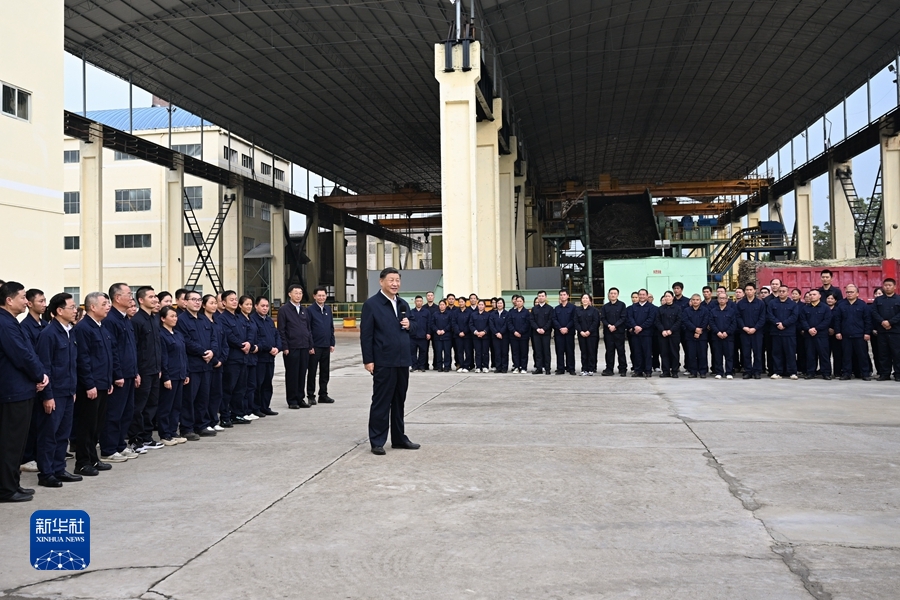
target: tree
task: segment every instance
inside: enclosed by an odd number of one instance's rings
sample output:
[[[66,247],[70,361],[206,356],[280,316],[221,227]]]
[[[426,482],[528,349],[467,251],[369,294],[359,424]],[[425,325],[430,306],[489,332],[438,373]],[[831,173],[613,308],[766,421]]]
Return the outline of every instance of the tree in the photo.
[[[831,234],[830,223],[826,221],[821,229],[818,225],[813,225],[814,260],[820,260],[832,258]]]
[[[874,239],[874,245],[878,256],[883,256],[885,247],[884,242],[883,213],[882,215],[878,215],[878,221],[874,225],[875,232]],[[868,212],[872,198],[860,198],[864,211]],[[855,242],[858,248],[860,237],[858,230],[855,235]],[[864,256],[865,254],[863,250],[859,256]],[[879,204],[881,201],[881,197],[878,197]],[[873,213],[872,218],[876,217]]]

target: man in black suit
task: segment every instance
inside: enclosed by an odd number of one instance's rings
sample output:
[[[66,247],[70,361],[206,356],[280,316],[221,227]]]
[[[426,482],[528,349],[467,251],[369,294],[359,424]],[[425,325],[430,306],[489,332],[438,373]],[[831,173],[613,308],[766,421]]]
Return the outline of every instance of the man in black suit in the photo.
[[[277,329],[283,344],[283,350],[282,354],[285,367],[285,384],[288,407],[292,409],[309,408],[310,404],[304,400],[305,383],[308,367],[310,352],[313,347],[312,342],[311,324],[307,308],[301,305],[303,294],[302,288],[296,284],[290,286],[288,290],[289,302],[283,305],[278,311]]]
[[[152,287],[145,286],[138,289],[137,298],[139,309],[131,320],[135,336],[137,351],[137,364],[140,383],[136,379],[134,407],[132,420],[128,433],[129,441],[134,452],[142,453],[148,450],[162,448],[163,444],[152,437],[153,425],[159,402],[161,368],[161,353],[160,322],[158,316],[161,305]]]
[[[410,347],[410,334],[415,332],[415,325],[406,317],[410,310],[409,305],[397,295],[400,289],[401,278],[398,269],[390,267],[381,271],[380,276],[381,291],[369,298],[363,305],[360,326],[360,340],[365,368],[373,375],[373,393],[369,421],[369,436],[373,454],[384,455],[389,428],[393,448],[418,449],[421,445],[411,442],[405,434],[404,411],[411,362]]]

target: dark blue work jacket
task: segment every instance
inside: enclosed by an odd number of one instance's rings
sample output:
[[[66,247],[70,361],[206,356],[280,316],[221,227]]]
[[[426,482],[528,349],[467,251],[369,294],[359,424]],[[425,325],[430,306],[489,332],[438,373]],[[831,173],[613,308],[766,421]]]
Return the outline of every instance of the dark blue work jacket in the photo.
[[[657,332],[670,331],[674,336],[681,337],[682,333],[682,318],[683,308],[674,304],[662,305],[658,308],[655,324]]]
[[[37,320],[28,312],[26,312],[26,316],[21,322],[22,328],[33,348],[36,348],[39,336],[42,330],[46,327],[47,323],[42,320]]]
[[[657,307],[647,301],[643,306],[639,303],[632,304],[627,310],[629,330],[640,325],[642,331],[634,335],[641,337],[645,337],[654,335],[654,327],[657,311]]]
[[[756,329],[758,333],[762,333],[763,328],[767,320],[768,315],[766,303],[756,297],[752,303],[746,297],[737,303],[737,325],[742,332],[744,327]]]
[[[44,374],[46,373],[19,321],[8,311],[0,308],[0,403],[23,401],[34,398],[37,394],[35,386],[43,381]]]
[[[769,303],[768,310],[771,335],[781,337],[792,336],[796,336],[796,328],[799,318],[799,306],[789,298],[782,302],[780,299]],[[776,324],[780,322],[785,329],[779,329]]]
[[[452,330],[451,319],[451,314],[449,310],[445,310],[442,314],[439,310],[431,315],[431,334],[435,339],[446,340],[451,339]],[[438,329],[444,332],[443,334],[437,334]]]
[[[272,319],[267,315],[264,317],[255,312],[250,316],[257,326],[257,344],[259,349],[257,355],[258,363],[273,363],[276,358],[270,353],[273,348],[283,349],[279,334]]]
[[[188,375],[188,358],[186,352],[185,340],[181,332],[176,329],[171,333],[163,326],[160,333],[162,351],[161,355],[162,369],[161,382],[170,381],[174,383],[179,381],[183,381]]]
[[[46,400],[66,397],[71,398],[75,395],[77,383],[77,346],[74,335],[71,330],[67,332],[57,319],[53,319],[42,331],[38,339],[37,352],[43,366],[49,377],[50,383],[38,396],[40,400]]]
[[[397,312],[395,312],[391,302],[380,290],[365,302],[362,309],[360,328],[360,342],[364,364],[374,363],[375,367],[398,368],[411,366],[410,335],[415,333],[416,323],[410,320],[409,331],[401,327],[399,315],[411,312],[408,303],[397,296]]]
[[[136,340],[132,321],[113,306],[103,322],[103,327],[107,327],[112,333],[115,340],[119,363],[119,371],[114,374],[114,379],[134,378],[138,374],[137,351]]]
[[[591,336],[599,336],[600,316],[599,311],[591,305],[586,308],[579,306],[574,310],[574,324],[575,330],[579,332],[589,332]]]
[[[500,333],[503,339],[509,337],[508,329],[509,311],[505,309],[501,310],[495,309],[490,314],[489,323],[490,327],[489,328],[491,336],[496,339],[496,334]]]
[[[624,302],[617,300],[614,302],[608,302],[603,304],[600,310],[601,322],[604,328],[605,333],[612,335],[620,334],[624,334],[628,326],[628,310]],[[610,332],[609,328],[610,324],[616,328],[616,332]]]
[[[717,304],[708,310],[709,314],[709,327],[714,337],[718,338],[717,333],[726,333],[729,337],[733,337],[737,331],[737,312],[732,304],[726,304],[724,310]]]
[[[256,323],[252,318],[252,314],[246,316],[241,313],[238,317],[243,318],[247,334],[247,340],[250,344],[250,352],[245,355],[245,364],[255,366],[258,362],[258,329]]]
[[[212,320],[215,335],[217,341],[218,351],[210,363],[214,367],[219,361],[224,365],[227,361],[230,355],[230,350],[228,343],[227,336],[223,321],[222,313],[216,312]]]
[[[682,311],[682,320],[683,334],[686,338],[701,341],[707,340],[707,333],[710,317],[710,311],[706,308],[701,304],[696,310],[691,306]],[[699,337],[694,337],[697,329],[699,327],[702,331]]]
[[[466,310],[460,309],[458,310],[451,316],[452,320],[452,332],[454,338],[458,338],[460,333],[464,333],[464,337],[470,337],[470,325],[469,321],[471,316],[472,310],[467,308]]]
[[[827,330],[831,327],[832,319],[832,312],[826,304],[820,301],[816,307],[811,304],[803,304],[800,310],[800,325],[803,331],[807,331],[813,328],[817,330],[817,336],[823,332],[827,335]]]
[[[545,334],[549,334],[553,324],[553,308],[548,304],[546,303],[542,306],[537,304],[533,306],[530,312],[532,329],[536,331],[538,329],[545,329]]]
[[[529,311],[524,307],[520,310],[513,308],[509,313],[507,320],[507,325],[510,337],[514,337],[514,333],[518,332],[523,337],[529,337],[531,332],[531,316]]]
[[[872,307],[872,313],[873,327],[878,330],[879,335],[900,335],[900,296],[896,293],[891,296],[883,295],[875,298]],[[890,330],[883,329],[881,322],[887,320],[891,326]]]
[[[574,335],[574,322],[575,308],[572,303],[568,303],[564,306],[560,304],[554,307],[552,321],[554,329],[557,331],[562,328],[567,328],[568,332],[566,335]]]
[[[158,374],[161,369],[161,360],[160,356],[161,350],[159,332],[161,328],[159,319],[157,314],[149,314],[140,308],[132,319],[137,348],[138,371],[139,375],[149,375]]]
[[[307,309],[309,316],[313,347],[317,348],[330,347],[335,346],[334,327],[332,308],[326,304],[320,307],[317,303],[313,302]]]
[[[872,330],[871,310],[866,303],[858,299],[852,304],[846,298],[837,304],[833,312],[834,316],[833,325],[836,334],[840,334],[845,338],[860,338],[865,335],[869,335]]]
[[[78,348],[77,359],[78,387],[85,391],[95,388],[99,391],[105,391],[112,387],[113,381],[113,373],[118,370],[118,361],[112,329],[99,324],[86,314],[75,326],[73,330]]]
[[[407,316],[411,322],[416,322],[415,333],[410,336],[413,339],[426,339],[426,337],[430,332],[430,323],[432,315],[430,311],[423,307],[420,309],[412,308],[407,314]]]
[[[213,370],[214,359],[207,363],[203,358],[203,354],[211,349],[215,356],[218,352],[218,341],[213,323],[203,315],[194,316],[188,311],[183,311],[178,318],[176,329],[182,335],[188,359],[188,371],[195,373]]]
[[[229,354],[225,362],[232,364],[249,364],[246,356],[242,349],[244,343],[249,341],[248,326],[248,320],[241,314],[233,313],[227,310],[219,315],[229,350]]]
[[[475,331],[489,333],[490,323],[490,313],[486,311],[480,312],[476,310],[472,312],[469,320],[470,330],[474,337]]]

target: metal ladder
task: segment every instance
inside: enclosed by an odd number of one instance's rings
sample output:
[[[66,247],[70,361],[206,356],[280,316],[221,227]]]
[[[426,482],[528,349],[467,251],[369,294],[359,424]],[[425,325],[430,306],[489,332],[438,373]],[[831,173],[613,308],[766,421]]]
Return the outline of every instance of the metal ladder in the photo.
[[[198,257],[194,264],[185,286],[188,289],[193,289],[198,283],[201,274],[205,270],[213,286],[214,293],[219,293],[222,289],[221,279],[211,255],[211,251],[217,240],[228,213],[235,200],[236,194],[225,195],[219,211],[205,240],[195,214],[185,191],[184,196],[184,217],[198,251]]]
[[[880,247],[877,239],[879,230],[882,226],[883,208],[882,167],[880,165],[871,197],[868,204],[865,217],[865,231],[859,238],[857,244],[857,256],[864,252],[868,256],[881,256],[883,253]]]
[[[867,207],[864,201],[858,197],[852,178],[852,172],[848,166],[836,169],[835,174],[839,179],[853,217],[857,233],[857,239],[856,252],[857,256],[877,256],[881,254],[875,245],[875,227],[881,212],[881,202],[879,198],[877,211],[873,211],[871,207]],[[875,187],[879,185],[881,175],[880,171]]]

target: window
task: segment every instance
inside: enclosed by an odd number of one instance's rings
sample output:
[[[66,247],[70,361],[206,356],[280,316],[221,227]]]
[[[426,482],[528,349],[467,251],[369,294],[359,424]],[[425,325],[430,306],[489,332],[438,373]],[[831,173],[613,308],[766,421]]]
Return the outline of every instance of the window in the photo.
[[[188,232],[187,232],[185,233],[184,234],[184,244],[182,244],[186,247],[192,247],[196,245],[192,233]]]
[[[241,154],[242,167],[253,170],[253,161],[251,157],[245,154]]]
[[[184,209],[190,208],[194,210],[199,210],[203,208],[202,186],[188,186],[184,188],[185,197],[186,196]]]
[[[115,151],[114,156],[115,161],[133,160],[138,160],[138,157],[119,151]]]
[[[264,175],[271,175],[272,170],[272,166],[269,164],[265,163],[261,163],[261,173]]]
[[[265,203],[260,203],[260,217],[262,221],[271,222],[271,206]]]
[[[238,154],[237,150],[231,149],[227,146],[224,146],[224,157],[227,161],[231,162],[235,161]]]
[[[144,189],[137,189],[115,190],[115,212],[128,212],[149,211],[151,208],[151,190],[148,188]]]
[[[64,287],[64,292],[69,294],[73,296],[74,302],[76,306],[81,305],[80,296],[80,287]]]
[[[243,201],[243,216],[246,217],[253,218],[255,215],[254,200],[251,198],[245,197]]]
[[[76,163],[80,162],[80,150],[68,150],[64,152],[64,163]]]
[[[80,250],[80,236],[64,236],[64,250]]]
[[[284,182],[285,178],[285,173],[282,169],[275,168],[274,171],[275,175],[274,176],[275,180]]]
[[[30,120],[30,103],[31,93],[6,84],[2,84],[2,112],[7,115],[25,120]]]
[[[128,234],[124,235],[115,235],[115,247],[119,249],[140,248],[147,248],[151,247],[151,234]]]
[[[76,191],[74,192],[64,192],[64,214],[80,214],[80,192]]]
[[[191,291],[194,291],[201,295],[202,298],[203,294],[203,286],[201,285],[196,285],[192,287]]]
[[[193,157],[200,158],[201,154],[201,144],[180,144],[172,146],[172,150]]]
[[[256,247],[256,242],[254,238],[248,237],[243,237],[243,248],[245,254],[250,251]]]

